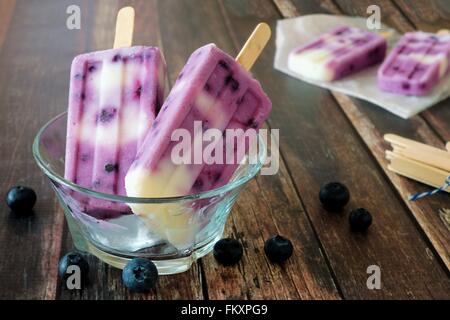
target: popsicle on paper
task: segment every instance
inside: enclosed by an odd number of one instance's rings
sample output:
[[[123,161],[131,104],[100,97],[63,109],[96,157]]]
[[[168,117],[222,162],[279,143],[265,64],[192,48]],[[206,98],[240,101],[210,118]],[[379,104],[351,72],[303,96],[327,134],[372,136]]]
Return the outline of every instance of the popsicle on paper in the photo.
[[[296,73],[306,78],[321,81],[334,81],[373,65],[380,63],[384,58],[386,53],[387,43],[383,37],[375,33],[352,27],[342,26],[322,35],[317,39],[307,44],[294,49],[289,55],[288,60],[288,67]]]
[[[162,102],[164,93],[165,61],[158,48],[141,46],[131,47],[133,30],[134,10],[130,7],[121,9],[118,14],[114,49],[83,54],[76,57],[73,61],[71,71],[65,165],[65,178],[83,187],[104,193],[125,195],[124,177],[136,155],[137,149],[154,120]],[[84,204],[83,211],[98,218],[108,218],[131,212],[128,206],[113,202],[85,198],[77,200]]]
[[[180,196],[207,190],[227,183],[237,166],[224,164],[175,164],[171,158],[172,150],[178,142],[170,140],[173,131],[179,128],[185,128],[193,136],[191,150],[195,148],[197,140],[205,130],[212,128],[222,131],[228,128],[258,129],[267,118],[271,109],[271,103],[258,82],[254,80],[248,71],[270,37],[270,29],[266,24],[260,24],[251,38],[236,61],[212,43],[196,50],[186,63],[145,140],[139,150],[138,155],[125,178],[127,195],[137,197],[161,197]],[[152,228],[156,226],[173,245],[179,246],[197,231],[192,223],[190,214],[179,214],[179,212],[188,212],[186,208],[174,208],[164,205],[158,207],[145,205],[131,204],[133,212],[150,221]],[[201,121],[202,127],[196,131],[195,121]]]
[[[420,32],[407,33],[403,36],[378,70],[378,85],[381,90],[406,95],[410,95],[421,96],[426,95],[448,74],[450,66],[450,35],[445,33],[439,34]]]

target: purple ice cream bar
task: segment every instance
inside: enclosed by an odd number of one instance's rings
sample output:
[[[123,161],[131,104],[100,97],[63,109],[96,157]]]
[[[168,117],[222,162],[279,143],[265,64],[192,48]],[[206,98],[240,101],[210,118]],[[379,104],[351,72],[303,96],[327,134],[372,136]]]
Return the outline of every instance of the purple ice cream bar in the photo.
[[[65,178],[78,185],[99,192],[116,195],[126,195],[124,178],[136,155],[138,149],[155,118],[164,98],[165,64],[164,59],[158,48],[137,46],[128,48],[115,49],[78,55],[73,61],[71,71],[65,165]],[[84,198],[80,195],[75,195],[86,213],[98,218],[109,218],[132,212],[127,205],[90,198]]]
[[[315,40],[307,44],[294,49],[289,55],[288,60],[288,67],[294,72],[306,78],[321,81],[333,81],[344,77],[381,62],[385,57],[387,45],[386,40],[378,34],[353,27],[342,26],[322,35]]]
[[[157,197],[180,196],[207,190],[212,187],[225,184],[231,176],[229,170],[225,170],[226,166],[221,166],[212,172],[206,169],[213,167],[204,163],[196,163],[184,165],[174,164],[172,157],[172,150],[180,141],[171,141],[171,136],[175,129],[181,128],[190,133],[193,142],[200,135],[195,126],[195,122],[201,122],[200,132],[213,128],[223,132],[229,125],[238,126],[244,129],[252,128],[257,129],[262,125],[268,116],[271,109],[271,102],[262,89],[258,82],[231,57],[222,51],[213,44],[209,44],[196,50],[189,59],[179,76],[138,153],[138,157],[130,169],[126,177],[126,187],[128,196],[143,197]]]
[[[420,32],[412,32],[404,35],[389,55],[378,71],[378,85],[381,90],[406,95],[410,95],[421,96],[426,95],[449,73],[450,49],[450,35],[442,35]]]
[[[127,195],[137,197],[161,197],[182,196],[207,190],[223,185],[228,182],[237,167],[237,164],[217,164],[202,157],[202,152],[210,143],[201,138],[210,128],[219,133],[213,144],[224,139],[224,131],[228,128],[259,129],[268,116],[272,106],[269,99],[255,79],[229,55],[222,51],[212,43],[196,50],[186,63],[140,149],[137,157],[125,178]],[[183,247],[192,241],[201,226],[195,222],[197,218],[192,208],[181,202],[177,204],[152,205],[140,204],[130,204],[134,213],[142,217],[152,228],[176,247]],[[180,141],[172,141],[173,133],[182,131],[176,129],[180,129],[191,138],[187,153],[190,158],[190,163],[175,163],[173,151],[180,145]],[[198,162],[191,155],[200,152],[202,159]],[[237,144],[246,143],[239,136]]]

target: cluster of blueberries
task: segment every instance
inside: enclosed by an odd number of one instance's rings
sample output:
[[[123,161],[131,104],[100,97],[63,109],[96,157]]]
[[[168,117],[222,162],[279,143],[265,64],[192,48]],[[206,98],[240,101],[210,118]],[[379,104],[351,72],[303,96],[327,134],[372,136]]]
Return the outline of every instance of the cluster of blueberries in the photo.
[[[122,272],[122,280],[124,284],[130,291],[134,292],[143,293],[148,292],[155,287],[158,277],[158,272],[154,263],[150,260],[143,258],[134,258],[127,263]],[[225,266],[229,266],[237,264],[243,256],[243,248],[241,244],[238,240],[230,238],[225,238],[217,242],[214,247],[213,253],[216,260],[221,264]],[[88,284],[89,265],[87,261],[81,253],[74,251],[66,254],[60,261],[58,271],[63,284],[67,284],[67,281],[71,274],[68,271],[69,266],[79,266],[81,277],[81,285],[84,286]],[[293,249],[292,243],[287,239],[278,235],[267,240],[264,247],[265,252],[270,261],[280,263],[286,260],[292,255]]]
[[[344,184],[337,182],[332,182],[323,186],[320,190],[319,194],[319,198],[325,209],[331,212],[340,212],[345,205],[349,202],[350,198],[350,193],[348,188]],[[366,209],[362,208],[358,208],[351,211],[349,217],[349,221],[351,230],[358,232],[362,232],[367,230],[372,223],[372,215]]]
[[[158,277],[158,272],[154,263],[148,259],[140,258],[136,258],[129,261],[122,271],[122,279],[125,286],[133,292],[148,292],[156,285]],[[325,185],[320,189],[319,198],[325,209],[332,212],[339,212],[350,201],[350,193],[347,187],[341,183],[333,182]],[[6,202],[12,211],[23,215],[31,213],[36,201],[36,193],[30,188],[22,186],[18,186],[10,189],[6,197]],[[225,266],[231,266],[237,264],[241,259],[243,255],[243,249],[242,245],[238,240],[231,238],[225,238],[218,241],[215,245],[213,250],[213,254],[217,262]],[[293,252],[293,246],[290,240],[280,235],[276,235],[269,238],[264,245],[264,250],[265,254],[270,261],[274,263],[281,263],[290,258]],[[73,251],[66,254],[59,262],[59,275],[65,284],[70,274],[67,272],[69,267],[74,265],[79,267],[81,272],[81,281],[82,285],[86,285],[88,281],[89,265],[87,261],[81,253]],[[365,208],[359,208],[351,211],[349,217],[350,226],[353,231],[362,232],[368,229],[372,222],[372,216]]]

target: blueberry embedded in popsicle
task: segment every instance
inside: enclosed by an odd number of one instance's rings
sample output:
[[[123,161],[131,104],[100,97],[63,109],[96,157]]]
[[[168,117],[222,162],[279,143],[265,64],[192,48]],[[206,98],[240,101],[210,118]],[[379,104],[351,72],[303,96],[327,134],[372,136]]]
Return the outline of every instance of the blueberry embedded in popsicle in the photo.
[[[121,60],[122,59],[121,55],[117,54],[113,56],[112,61],[113,62],[117,62]]]
[[[111,108],[105,108],[103,109],[98,117],[98,121],[102,122],[103,123],[107,123],[111,121],[115,116],[117,112],[117,109],[113,107],[109,107]]]
[[[151,51],[147,51],[144,55],[144,59],[147,60],[151,60],[153,57],[153,52]]]
[[[201,189],[203,185],[203,181],[200,177],[196,179],[193,185],[193,188],[196,189]]]
[[[81,73],[77,73],[76,75],[75,73],[74,79],[79,80],[83,80],[85,79],[85,75]]]
[[[83,101],[85,100],[86,96],[84,92],[77,92],[79,93],[75,93],[74,96],[76,100]]]
[[[230,68],[228,64],[228,63],[223,60],[219,60],[218,65],[227,70],[231,69]]]
[[[109,173],[113,172],[118,171],[119,166],[117,165],[119,164],[115,164],[107,163],[104,168],[105,168],[105,171]]]
[[[361,45],[366,44],[368,40],[366,39],[364,39],[360,38],[362,39],[357,39],[353,41],[353,44],[356,45]]]
[[[93,187],[95,188],[99,188],[101,185],[102,184],[100,180],[97,180],[93,181]]]
[[[221,172],[215,171],[211,171],[207,172],[208,179],[212,181],[214,183],[215,183],[219,180],[221,176]]]
[[[233,92],[238,90],[239,88],[239,82],[234,79],[232,75],[228,75],[225,79],[225,85],[230,85]]]
[[[142,87],[140,84],[134,92],[134,97],[135,99],[139,99],[141,97],[142,91]]]

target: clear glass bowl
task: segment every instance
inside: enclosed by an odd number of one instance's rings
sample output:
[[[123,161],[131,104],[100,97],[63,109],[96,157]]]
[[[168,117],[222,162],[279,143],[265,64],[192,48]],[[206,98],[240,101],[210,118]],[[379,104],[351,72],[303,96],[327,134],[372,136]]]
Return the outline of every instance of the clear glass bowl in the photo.
[[[135,198],[101,193],[82,187],[64,179],[64,163],[66,139],[67,113],[63,113],[51,120],[39,130],[33,144],[33,155],[38,165],[49,179],[65,214],[75,247],[79,250],[90,253],[114,267],[121,268],[132,258],[143,257],[151,259],[156,265],[160,274],[173,274],[188,270],[193,262],[211,251],[215,242],[221,238],[228,215],[238,195],[246,183],[256,175],[263,165],[266,155],[266,147],[261,136],[258,136],[258,154],[241,164],[233,177],[227,185],[213,190],[187,196],[164,198]],[[156,224],[133,214],[125,214],[106,219],[99,218],[102,214],[93,216],[86,212],[83,203],[86,199],[96,201],[116,202],[124,205],[133,204],[144,204],[151,217],[153,212],[160,213],[164,211],[166,223]],[[172,220],[180,223],[171,224]]]

